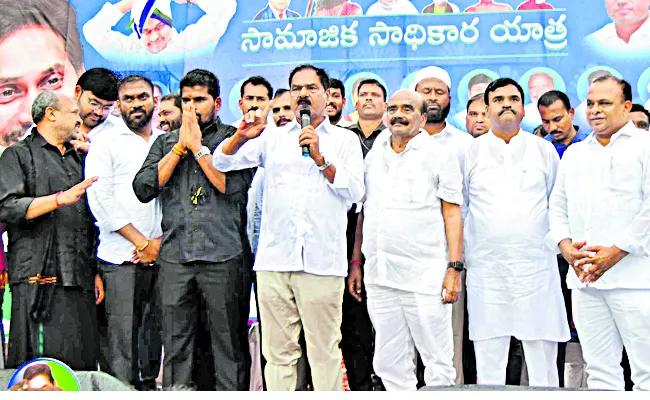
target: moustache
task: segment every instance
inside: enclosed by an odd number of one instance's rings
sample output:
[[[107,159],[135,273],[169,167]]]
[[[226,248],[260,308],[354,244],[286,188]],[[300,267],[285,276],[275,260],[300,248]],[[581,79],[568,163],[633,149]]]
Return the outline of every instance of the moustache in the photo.
[[[508,109],[504,109],[499,113],[499,117],[500,116],[507,112],[511,112],[513,115],[517,115],[517,114],[513,109],[507,108]]]
[[[311,106],[312,104],[310,100],[306,98],[302,98],[297,101],[297,104],[301,106],[304,105]]]
[[[435,100],[430,100],[432,101],[427,101],[427,107],[434,106],[434,105],[440,108],[443,107]]]
[[[138,112],[140,112],[144,114],[146,114],[146,112],[144,108],[135,108],[137,109],[133,109],[129,114],[129,115],[133,115]]]
[[[326,107],[331,107],[338,110],[338,108],[334,103],[330,102],[331,103],[327,103]]]
[[[249,108],[247,112],[247,113],[251,111],[255,111],[259,109],[257,106],[253,106]]]
[[[402,118],[396,117],[390,120],[390,124],[393,125],[400,123],[398,124],[408,125],[408,121]]]
[[[287,123],[291,122],[291,120],[287,118],[282,117],[281,116],[278,120],[277,124],[279,125],[280,124],[283,122]]]
[[[564,132],[559,130],[554,131],[550,132],[550,135],[552,136],[556,135],[555,136],[564,134]]]

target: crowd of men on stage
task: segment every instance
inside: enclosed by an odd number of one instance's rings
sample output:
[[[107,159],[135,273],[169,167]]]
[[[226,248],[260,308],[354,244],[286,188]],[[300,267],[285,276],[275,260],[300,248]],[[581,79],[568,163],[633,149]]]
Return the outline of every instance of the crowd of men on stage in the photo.
[[[412,88],[389,93],[379,80],[365,79],[354,86],[358,122],[340,127],[346,96],[344,85],[316,66],[300,65],[291,72],[285,89],[274,90],[264,77],[249,77],[240,88],[242,119],[228,126],[218,116],[222,103],[218,78],[207,70],[192,70],[180,81],[180,92],[157,100],[151,80],[135,74],[120,79],[111,71],[97,67],[83,73],[71,97],[43,90],[30,108],[34,124],[23,140],[5,149],[0,159],[0,218],[8,233],[8,283],[13,297],[7,365],[11,369],[41,355],[61,360],[76,370],[102,370],[139,389],[153,389],[162,356],[163,386],[248,391],[251,370],[247,325],[250,307],[258,307],[265,388],[269,390],[343,390],[343,357],[351,390],[415,390],[421,383],[440,386],[471,382],[486,385],[505,385],[512,336],[523,346],[530,386],[560,387],[566,346],[574,324],[582,349],[590,389],[624,390],[622,355],[625,348],[635,389],[650,390],[650,193],[650,140],[647,110],[632,105],[632,89],[626,81],[607,74],[590,81],[586,114],[593,132],[582,132],[573,125],[574,111],[565,93],[550,90],[537,102],[542,124],[536,135],[522,130],[524,91],[514,79],[498,78],[467,102],[466,133],[447,123],[453,86],[448,72],[432,65],[417,72]],[[464,348],[471,341],[476,357],[470,377]],[[306,354],[308,377],[296,367]],[[250,304],[251,283],[255,282],[256,304]]]

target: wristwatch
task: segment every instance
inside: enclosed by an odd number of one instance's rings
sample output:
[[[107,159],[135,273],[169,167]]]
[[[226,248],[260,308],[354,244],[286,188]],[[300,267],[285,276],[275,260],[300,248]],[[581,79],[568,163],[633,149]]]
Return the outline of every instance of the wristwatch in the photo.
[[[200,149],[201,150],[194,155],[196,161],[197,161],[203,156],[208,155],[210,154],[210,150],[205,146],[204,146]]]
[[[322,166],[318,166],[316,167],[320,170],[318,171],[323,171],[332,165],[332,164],[323,157],[324,164]]]
[[[456,271],[461,272],[465,269],[464,267],[464,263],[461,261],[457,261],[453,262],[449,262],[447,266],[448,269],[451,268],[455,269]]]

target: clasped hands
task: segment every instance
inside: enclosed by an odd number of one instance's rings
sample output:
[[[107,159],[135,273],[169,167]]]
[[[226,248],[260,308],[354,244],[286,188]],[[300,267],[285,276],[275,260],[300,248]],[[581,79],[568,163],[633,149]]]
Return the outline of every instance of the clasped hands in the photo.
[[[188,150],[195,154],[199,152],[203,146],[201,141],[202,139],[202,134],[196,112],[196,108],[190,103],[183,103],[182,123],[179,132],[179,140],[177,144],[183,151]]]
[[[580,242],[572,243],[571,239],[565,239],[560,242],[559,247],[563,256],[572,267],[581,282],[587,285],[595,282],[599,279],[611,268],[627,255],[628,253],[615,246],[608,247],[602,246],[586,246],[586,241]]]

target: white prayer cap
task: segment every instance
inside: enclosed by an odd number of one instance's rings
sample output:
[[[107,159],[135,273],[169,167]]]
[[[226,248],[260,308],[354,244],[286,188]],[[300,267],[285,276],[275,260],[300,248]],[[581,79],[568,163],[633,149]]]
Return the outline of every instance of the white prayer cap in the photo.
[[[149,18],[153,17],[170,26],[171,26],[171,0],[135,0],[131,10],[131,20],[130,24],[139,36],[140,38],[143,27]]]
[[[443,69],[439,67],[435,66],[430,66],[422,69],[418,71],[415,75],[410,88],[414,91],[418,83],[425,79],[433,78],[438,79],[445,83],[451,89],[451,79],[449,73]]]

